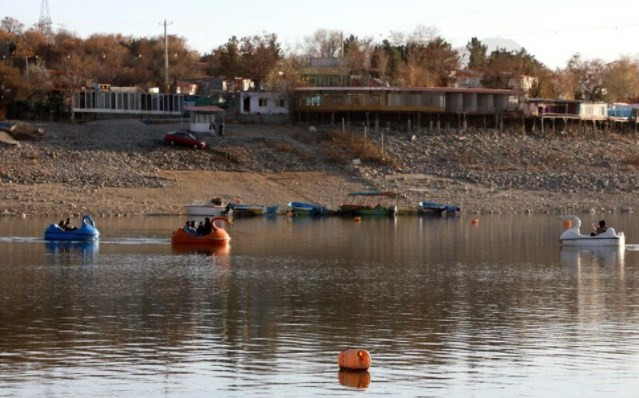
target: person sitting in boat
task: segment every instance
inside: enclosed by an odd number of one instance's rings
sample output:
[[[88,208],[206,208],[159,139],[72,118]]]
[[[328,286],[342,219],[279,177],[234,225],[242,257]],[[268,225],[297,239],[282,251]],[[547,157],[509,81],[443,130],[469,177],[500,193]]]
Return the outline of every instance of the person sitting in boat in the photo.
[[[65,223],[65,227],[64,230],[67,231],[74,231],[78,229],[79,228],[71,226],[70,222],[70,218],[67,218]]]
[[[60,229],[65,230],[65,227],[66,225],[64,220],[61,220],[58,224],[58,226]]]
[[[204,229],[204,223],[201,221],[200,221],[196,230],[196,234],[199,235],[203,235]]]
[[[202,234],[205,235],[207,235],[211,233],[212,231],[212,224],[210,218],[206,217],[205,220],[203,232]]]
[[[593,224],[593,228],[595,229],[595,232],[593,232],[592,231],[591,236],[595,236],[605,232],[607,231],[607,228],[605,220],[601,220],[600,219],[599,224],[596,228]]]
[[[184,231],[190,234],[195,235],[197,234],[197,231],[195,227],[194,226],[195,222],[193,221],[187,221],[183,229],[184,229]]]

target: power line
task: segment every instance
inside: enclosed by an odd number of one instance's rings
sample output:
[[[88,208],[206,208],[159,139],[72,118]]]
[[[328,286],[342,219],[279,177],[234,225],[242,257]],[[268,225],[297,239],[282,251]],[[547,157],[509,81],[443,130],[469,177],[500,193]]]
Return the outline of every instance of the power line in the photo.
[[[639,27],[639,23],[633,23],[631,24],[624,24],[600,26],[581,27],[571,28],[552,29],[535,31],[521,32],[514,31],[489,34],[484,34],[481,36],[490,37],[507,38],[517,36],[544,35],[552,34],[556,35],[562,33],[589,32],[593,31],[608,30],[614,29],[615,31],[626,28]],[[448,40],[457,40],[468,39],[463,37],[453,37]]]

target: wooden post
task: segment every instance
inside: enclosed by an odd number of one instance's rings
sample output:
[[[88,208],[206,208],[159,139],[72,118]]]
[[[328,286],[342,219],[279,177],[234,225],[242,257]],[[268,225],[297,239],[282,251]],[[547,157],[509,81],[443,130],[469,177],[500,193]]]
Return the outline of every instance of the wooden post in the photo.
[[[376,111],[375,116],[375,132],[378,133],[379,133],[379,121],[378,114]]]
[[[366,129],[370,128],[369,121],[369,112],[365,112],[366,124]]]
[[[335,128],[335,117],[334,112],[331,112],[331,127]]]
[[[345,120],[343,116],[342,119],[342,132],[345,133]]]

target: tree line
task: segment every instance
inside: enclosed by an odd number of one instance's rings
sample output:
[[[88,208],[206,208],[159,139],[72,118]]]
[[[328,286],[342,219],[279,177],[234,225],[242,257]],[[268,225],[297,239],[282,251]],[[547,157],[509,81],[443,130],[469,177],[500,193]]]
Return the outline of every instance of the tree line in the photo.
[[[252,79],[259,88],[289,91],[303,84],[309,61],[312,57],[339,58],[341,67],[351,74],[370,82],[375,79],[377,84],[404,87],[448,86],[454,82],[456,70],[467,69],[477,72],[484,87],[507,88],[509,78],[525,75],[535,77],[536,81],[529,94],[534,97],[639,102],[639,61],[625,56],[608,63],[598,59],[586,59],[578,54],[573,55],[563,68],[550,69],[524,49],[513,51],[498,49],[491,51],[476,38],[470,39],[465,48],[455,48],[433,28],[420,26],[411,32],[392,32],[380,41],[367,36],[345,35],[340,31],[321,29],[308,36],[295,48],[284,51],[276,33],[266,33],[239,38],[234,36],[208,53],[202,54],[189,48],[186,38],[175,35],[168,35],[170,74],[172,82],[186,78],[200,78],[205,76],[240,77]],[[26,101],[32,104],[46,104],[52,91],[59,92],[67,103],[73,91],[90,82],[108,83],[117,86],[155,87],[162,84],[164,73],[164,38],[160,35],[153,37],[136,37],[118,34],[94,34],[85,38],[64,30],[44,32],[35,27],[28,28],[15,18],[5,17],[0,23],[0,93],[3,103]]]

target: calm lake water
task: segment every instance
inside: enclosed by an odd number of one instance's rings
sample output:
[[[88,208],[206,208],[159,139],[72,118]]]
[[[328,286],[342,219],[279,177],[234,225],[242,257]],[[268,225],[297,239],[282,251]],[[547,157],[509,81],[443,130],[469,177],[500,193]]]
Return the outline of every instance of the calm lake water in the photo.
[[[397,219],[363,219],[359,224],[350,219],[261,218],[237,220],[228,230],[233,238],[229,251],[173,250],[167,237],[184,218],[162,217],[95,220],[103,235],[98,244],[46,244],[42,239],[44,227],[55,219],[0,219],[0,396],[94,397],[329,396],[364,394],[375,396],[480,397],[573,397],[636,396],[639,388],[639,255],[638,249],[561,250],[558,239],[563,223],[553,216],[482,216],[478,226],[471,226],[471,215],[452,219],[401,217]],[[369,373],[339,373],[336,361],[339,350],[349,347],[368,348],[374,361]],[[608,224],[626,232],[628,243],[639,243],[639,215],[621,214],[606,217]],[[586,215],[581,217],[587,227],[599,217]]]

